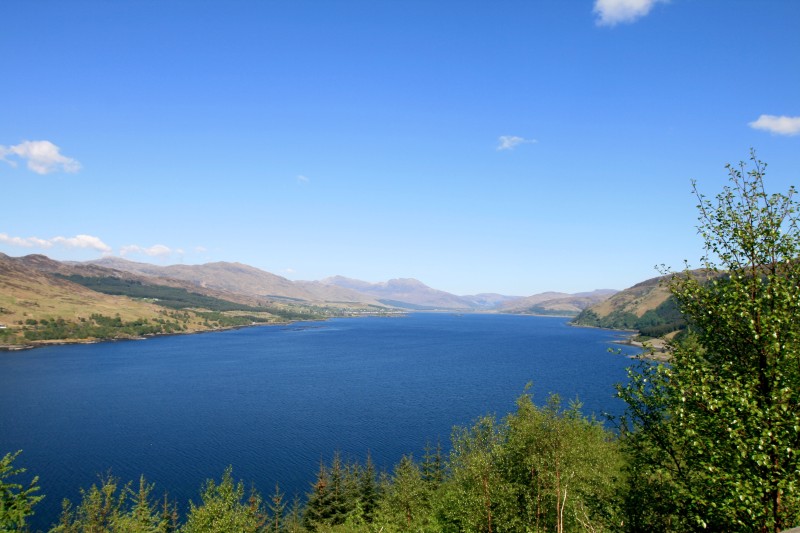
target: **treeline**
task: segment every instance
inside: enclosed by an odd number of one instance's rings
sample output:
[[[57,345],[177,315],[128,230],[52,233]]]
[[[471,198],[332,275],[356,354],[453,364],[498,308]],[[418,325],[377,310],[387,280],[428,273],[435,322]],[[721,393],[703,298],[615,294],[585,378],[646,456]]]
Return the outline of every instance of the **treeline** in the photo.
[[[252,306],[191,292],[186,289],[161,285],[152,285],[133,280],[129,280],[113,277],[93,277],[77,275],[61,276],[61,277],[101,293],[151,300],[161,306],[177,310],[189,308],[203,309],[214,312],[240,311],[254,313],[268,313],[283,317],[294,319],[299,315],[305,316],[312,313],[301,311],[300,312],[271,305]]]
[[[549,309],[545,307],[537,305],[534,305],[527,308],[524,312],[531,314],[545,316],[576,316],[578,313],[571,311]]]
[[[67,321],[62,318],[40,319],[27,319],[22,326],[24,338],[29,341],[57,340],[66,339],[105,339],[128,338],[160,334],[179,333],[187,330],[185,321],[174,318],[137,319],[130,321],[123,321],[120,316],[111,317],[99,314],[93,314],[88,318],[81,317],[76,321]]]
[[[638,331],[640,335],[651,337],[659,337],[675,331],[684,330],[687,326],[687,321],[681,312],[677,301],[673,295],[655,308],[647,311],[640,317],[630,311],[616,310],[603,317],[598,316],[593,310],[587,309],[581,312],[572,322],[577,325],[615,329],[621,329]]]
[[[625,487],[624,456],[619,440],[597,421],[581,415],[578,404],[564,409],[555,395],[544,407],[536,407],[527,393],[519,398],[516,411],[501,420],[488,416],[478,419],[473,426],[454,430],[450,452],[445,455],[439,446],[428,446],[421,460],[405,455],[390,472],[377,472],[369,456],[364,463],[343,461],[338,454],[321,467],[305,498],[287,499],[279,486],[266,498],[234,477],[229,467],[219,480],[207,480],[198,500],[182,505],[158,496],[154,485],[141,478],[136,486],[108,476],[82,492],[81,502],[64,501],[60,520],[50,528],[50,533],[107,532],[313,532],[490,531],[536,531],[619,530],[624,524]],[[8,529],[24,528],[24,516],[18,522],[0,523]]]
[[[62,276],[60,277],[101,293],[150,300],[157,305],[176,310],[193,309],[206,327],[232,327],[249,325],[255,323],[268,323],[278,321],[312,320],[326,317],[322,312],[307,307],[271,305],[252,306],[191,292],[183,288],[147,284],[134,280],[129,280],[113,277],[94,277],[77,275]]]

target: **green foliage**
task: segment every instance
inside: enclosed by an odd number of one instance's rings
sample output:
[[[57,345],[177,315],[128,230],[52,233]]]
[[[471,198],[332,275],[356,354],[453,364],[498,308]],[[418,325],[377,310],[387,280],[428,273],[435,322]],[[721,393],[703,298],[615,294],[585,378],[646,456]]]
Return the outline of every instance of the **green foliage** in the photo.
[[[27,487],[19,483],[8,481],[13,477],[25,473],[25,468],[15,468],[12,464],[22,451],[18,451],[14,453],[7,453],[0,461],[0,531],[25,530],[26,517],[33,515],[33,506],[45,497],[35,493],[39,491],[38,482],[38,477],[34,477]]]
[[[190,292],[186,289],[166,286],[145,284],[139,281],[129,280],[113,277],[95,277],[75,275],[61,276],[68,280],[99,292],[112,295],[119,295],[143,299],[152,299],[159,305],[173,309],[196,308],[202,308],[214,311],[231,311],[235,310],[256,311],[261,311],[262,309]]]
[[[800,261],[800,234],[793,188],[786,194],[766,194],[763,181],[765,166],[752,155],[753,168],[728,166],[730,181],[713,203],[698,192],[700,219],[699,231],[705,242],[704,266],[709,275],[700,278],[688,271],[673,275],[669,286],[690,325],[690,335],[675,347],[670,368],[646,369],[621,393],[631,407],[627,421],[626,443],[631,453],[634,478],[647,481],[652,496],[668,503],[659,508],[660,515],[641,517],[641,522],[675,523],[674,530],[701,528],[723,531],[779,531],[800,521],[800,464],[797,453],[800,446]]]
[[[635,328],[643,335],[651,337],[659,337],[675,331],[681,330],[686,327],[686,321],[681,311],[676,298],[672,296],[655,309],[646,311],[635,323]]]
[[[386,477],[383,484],[383,497],[381,501],[376,520],[385,531],[422,531],[431,530],[431,516],[430,507],[431,493],[429,485],[425,482],[422,472],[412,456],[408,455],[401,458],[400,462],[396,465],[390,478]]]
[[[182,288],[145,284],[139,281],[122,279],[114,277],[94,277],[75,275],[61,277],[101,293],[152,300],[155,304],[173,309],[203,309],[208,311],[201,315],[208,319],[219,322],[221,326],[233,326],[248,325],[254,322],[268,322],[269,319],[258,315],[265,313],[279,317],[284,320],[305,320],[322,318],[322,314],[311,310],[291,307],[283,307],[276,305],[250,306],[192,292]],[[222,314],[233,310],[251,314],[234,316]]]
[[[526,313],[543,316],[575,317],[579,314],[577,311],[565,310],[560,310],[550,309],[546,307],[539,305],[533,305],[524,310],[525,314]]]
[[[590,309],[583,310],[573,321],[574,324],[586,326],[614,329],[625,329],[638,331],[642,336],[657,337],[686,328],[686,321],[674,296],[670,297],[655,308],[647,311],[640,317],[631,312],[617,309],[602,318]]]
[[[81,502],[75,510],[69,500],[64,500],[62,507],[62,514],[58,524],[52,529],[50,533],[81,533],[85,532],[110,533],[167,533],[175,531],[177,515],[166,500],[162,512],[152,497],[153,484],[148,484],[142,475],[138,489],[134,490],[130,483],[121,486],[118,479],[112,476],[101,477],[99,487],[97,483],[87,490],[81,490]]]
[[[141,319],[129,321],[123,321],[119,316],[111,317],[99,314],[92,314],[89,318],[76,322],[67,321],[62,318],[45,319],[39,320],[37,324],[26,326],[24,333],[25,339],[29,341],[72,339],[88,339],[92,338],[105,339],[128,338],[159,334],[181,332],[186,327],[177,320],[169,320],[159,319],[155,320]]]
[[[321,462],[316,480],[308,497],[303,516],[303,526],[311,531],[347,531],[349,527],[364,526],[371,521],[381,495],[377,484],[374,466],[369,456],[364,467],[355,462],[343,463],[340,454],[335,453],[330,468]]]
[[[470,429],[456,430],[450,464],[450,475],[443,485],[439,515],[443,531],[564,531],[617,529],[621,520],[615,502],[621,479],[623,457],[613,436],[597,422],[581,416],[577,402],[564,411],[557,396],[552,396],[545,407],[536,407],[527,393],[518,399],[516,411],[499,424],[491,417],[482,418]]]
[[[187,533],[225,533],[229,532],[254,533],[262,531],[267,521],[267,516],[263,508],[263,503],[261,498],[255,490],[251,490],[249,498],[245,499],[245,490],[243,482],[234,482],[232,475],[232,468],[228,467],[225,471],[219,483],[209,479],[201,493],[202,505],[197,505],[191,502],[186,524],[180,531]]]
[[[404,456],[391,472],[377,476],[369,455],[364,464],[343,461],[337,452],[328,466],[323,462],[304,506],[297,496],[290,507],[278,485],[266,504],[253,488],[247,496],[243,482],[235,482],[229,467],[218,482],[210,478],[202,489],[200,503],[190,502],[184,525],[179,525],[177,506],[166,499],[161,506],[151,497],[154,488],[141,477],[137,491],[108,475],[88,490],[81,490],[82,500],[76,508],[66,499],[60,521],[51,531],[55,533],[102,532],[246,532],[333,533],[402,532],[565,531],[614,529],[619,523],[617,496],[620,487],[621,455],[614,437],[597,422],[581,416],[578,403],[563,410],[557,397],[552,397],[545,407],[536,407],[527,393],[517,401],[517,411],[499,422],[492,417],[481,417],[472,427],[455,429],[450,456],[445,458],[440,447],[427,445],[422,463],[417,463],[411,455]]]

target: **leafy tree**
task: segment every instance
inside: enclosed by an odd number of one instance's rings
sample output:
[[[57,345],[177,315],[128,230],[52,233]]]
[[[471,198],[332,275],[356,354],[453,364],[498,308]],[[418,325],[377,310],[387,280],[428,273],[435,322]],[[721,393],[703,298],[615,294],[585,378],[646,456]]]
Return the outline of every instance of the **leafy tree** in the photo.
[[[13,463],[22,451],[18,451],[14,453],[7,453],[0,461],[0,529],[5,530],[24,529],[26,517],[33,514],[33,506],[45,497],[34,493],[39,492],[38,477],[34,477],[26,489],[22,484],[6,481],[10,478],[25,473],[25,468],[14,468]]]
[[[503,507],[510,502],[509,487],[498,467],[506,435],[503,427],[497,423],[493,416],[481,417],[471,428],[458,428],[454,431],[450,461],[450,476],[443,486],[442,504],[439,508],[440,520],[447,531],[459,531],[490,532],[504,530],[503,526],[498,527],[498,517],[505,514]]]
[[[675,346],[671,366],[639,369],[628,386],[619,391],[630,407],[623,427],[626,446],[631,453],[631,479],[644,484],[644,492],[657,504],[653,513],[632,513],[632,529],[655,526],[675,530],[707,529],[713,531],[779,531],[800,521],[800,330],[800,231],[798,227],[798,206],[791,187],[787,194],[767,194],[764,184],[765,166],[751,153],[752,165],[728,166],[729,182],[713,202],[694,189],[699,201],[699,232],[705,242],[704,271],[699,274],[687,270],[671,277],[670,288],[689,324],[689,338]]]
[[[245,490],[243,482],[234,482],[232,474],[232,467],[227,467],[218,485],[212,478],[208,480],[204,489],[201,494],[202,504],[196,505],[190,501],[190,508],[186,523],[181,530],[187,533],[224,533],[234,531],[244,533],[254,533],[262,530],[266,521],[262,499],[255,490],[251,490],[249,498],[245,500]]]
[[[506,521],[517,524],[515,529],[558,532],[581,530],[599,531],[607,527],[614,529],[621,522],[613,502],[620,485],[623,459],[616,440],[598,421],[584,417],[580,412],[580,404],[576,401],[571,403],[568,409],[562,408],[558,395],[551,395],[543,408],[535,406],[530,395],[524,394],[517,401],[517,411],[506,418],[507,435],[500,463],[504,478],[511,484],[511,490],[516,506],[512,508]]]

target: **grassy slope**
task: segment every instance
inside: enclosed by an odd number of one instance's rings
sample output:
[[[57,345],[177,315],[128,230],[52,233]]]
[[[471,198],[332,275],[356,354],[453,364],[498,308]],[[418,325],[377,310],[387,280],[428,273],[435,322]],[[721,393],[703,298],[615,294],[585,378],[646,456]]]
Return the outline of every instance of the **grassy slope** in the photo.
[[[161,308],[153,304],[124,297],[101,294],[65,280],[55,278],[37,271],[23,268],[4,258],[0,258],[0,322],[10,327],[21,321],[28,319],[40,319],[63,318],[68,321],[87,317],[94,313],[112,316],[118,314],[125,321],[157,317]]]

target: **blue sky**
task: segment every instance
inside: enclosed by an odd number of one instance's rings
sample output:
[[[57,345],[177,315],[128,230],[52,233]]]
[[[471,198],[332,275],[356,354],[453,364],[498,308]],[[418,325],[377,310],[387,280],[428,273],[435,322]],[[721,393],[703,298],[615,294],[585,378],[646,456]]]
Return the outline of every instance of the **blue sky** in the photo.
[[[623,288],[656,275],[654,265],[698,264],[701,251],[690,179],[712,197],[726,181],[725,163],[746,159],[752,146],[768,165],[768,187],[781,192],[800,179],[800,2],[715,0],[436,1],[107,1],[5,0],[0,7],[0,47],[3,57],[0,133],[0,252],[15,256],[39,252],[61,260],[83,260],[112,255],[159,264],[240,261],[292,279],[318,279],[338,274],[374,282],[412,276],[434,287],[459,294],[486,292],[527,295],[549,290],[573,292],[603,288]]]

